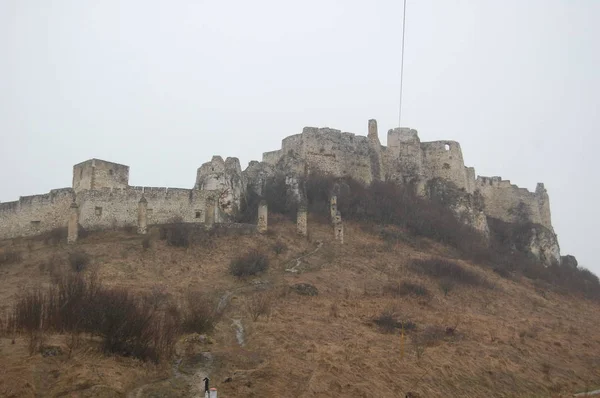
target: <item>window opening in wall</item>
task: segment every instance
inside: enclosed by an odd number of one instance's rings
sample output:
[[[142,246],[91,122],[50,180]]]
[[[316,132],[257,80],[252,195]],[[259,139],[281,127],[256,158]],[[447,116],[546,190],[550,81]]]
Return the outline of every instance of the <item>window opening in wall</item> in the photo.
[[[450,145],[449,144],[445,144],[445,146],[444,146],[446,151],[449,151],[450,149]]]
[[[41,222],[42,221],[36,220],[29,222],[34,226],[39,226]]]
[[[195,218],[201,218],[202,214],[202,211],[198,210],[196,210],[195,213]]]
[[[97,216],[101,216],[102,214],[102,207],[95,207],[95,215]]]
[[[448,163],[444,163],[443,165],[443,169],[450,169],[450,165]]]
[[[115,172],[111,169],[109,169],[109,175],[111,175],[111,177],[114,173]]]

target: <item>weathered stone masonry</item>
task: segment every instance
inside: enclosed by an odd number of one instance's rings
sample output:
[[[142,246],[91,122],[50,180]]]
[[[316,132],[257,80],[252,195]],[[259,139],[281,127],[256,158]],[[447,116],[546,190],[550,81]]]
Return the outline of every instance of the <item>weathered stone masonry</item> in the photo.
[[[47,194],[22,197],[16,202],[0,203],[0,239],[35,235],[61,227],[66,227],[73,215],[71,205],[76,203],[78,224],[89,230],[128,226],[137,226],[141,234],[151,225],[177,221],[205,223],[210,225],[231,220],[239,210],[242,199],[249,188],[261,196],[267,179],[283,173],[290,192],[301,202],[303,194],[299,181],[309,173],[319,171],[338,177],[351,177],[367,184],[380,179],[413,186],[420,196],[432,195],[433,184],[439,187],[439,180],[450,184],[462,195],[457,202],[449,205],[458,218],[486,235],[488,231],[486,215],[510,223],[526,221],[543,226],[546,230],[533,234],[531,252],[551,261],[560,261],[558,243],[552,227],[549,200],[545,187],[541,182],[533,193],[498,177],[476,177],[475,168],[465,166],[460,143],[453,141],[421,142],[416,129],[398,128],[387,131],[387,147],[380,144],[376,120],[368,120],[367,135],[363,136],[328,128],[305,127],[302,133],[283,138],[281,149],[264,153],[262,162],[252,161],[243,172],[237,158],[222,158],[218,156],[200,166],[192,189],[159,187],[138,187],[129,185],[129,166],[96,159],[87,160],[74,166],[72,188],[56,189]],[[332,220],[338,210],[332,202]],[[304,222],[302,218],[298,230],[304,230]]]

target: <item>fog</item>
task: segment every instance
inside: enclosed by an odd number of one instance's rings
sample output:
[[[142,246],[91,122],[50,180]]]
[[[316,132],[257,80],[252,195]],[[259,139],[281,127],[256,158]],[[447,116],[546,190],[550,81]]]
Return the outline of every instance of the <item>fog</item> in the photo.
[[[244,168],[249,160],[260,160],[263,152],[279,148],[283,137],[301,132],[304,126],[331,127],[366,136],[368,118],[377,118],[384,146],[387,130],[398,126],[402,1],[309,0],[294,2],[269,0],[245,1],[84,1],[0,0],[0,201],[6,201],[71,185],[72,165],[93,157],[131,165],[130,184],[192,188],[196,169],[215,154],[239,157]],[[580,264],[600,274],[593,248],[599,239],[595,153],[600,141],[596,132],[600,123],[600,1],[590,0],[455,0],[408,0],[402,126],[418,129],[422,141],[445,139],[460,141],[466,163],[483,176],[500,176],[533,191],[537,182],[544,182],[549,193],[554,228],[558,235],[562,254],[576,254]]]

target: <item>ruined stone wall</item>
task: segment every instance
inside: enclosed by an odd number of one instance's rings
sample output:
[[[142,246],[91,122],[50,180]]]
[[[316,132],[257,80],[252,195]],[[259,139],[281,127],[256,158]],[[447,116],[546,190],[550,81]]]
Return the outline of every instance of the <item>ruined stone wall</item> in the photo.
[[[524,188],[511,184],[509,180],[502,180],[501,177],[485,177],[479,176],[476,181],[475,187],[479,190],[484,199],[485,205],[485,213],[489,216],[511,223],[520,222],[530,222],[540,224],[552,231],[553,231],[550,218],[549,202],[548,197],[543,185],[539,186],[538,191],[533,193]]]
[[[475,168],[465,166],[461,147],[458,142],[449,140],[428,142],[421,142],[416,130],[405,128],[397,128],[388,131],[387,147],[378,144],[377,125],[373,119],[368,122],[368,137],[351,134],[328,128],[305,127],[302,133],[282,139],[282,149],[263,154],[263,162],[282,173],[303,175],[306,171],[319,170],[337,177],[349,176],[366,183],[376,180],[391,180],[402,184],[413,183],[419,195],[427,195],[427,183],[436,179],[440,179],[451,182],[466,194],[475,194],[477,190],[481,191],[485,207],[483,214],[479,209],[467,209],[464,205],[462,214],[473,213],[473,217],[468,217],[474,227],[482,231],[486,230],[485,215],[511,222],[519,221],[524,209],[529,221],[540,224],[552,230],[548,195],[542,184],[532,193],[500,179],[480,177],[476,179]],[[257,170],[264,167],[256,165],[252,168]],[[253,176],[248,180],[252,184]]]
[[[263,153],[263,161],[274,166],[281,163],[286,157],[293,156],[299,157],[308,167],[308,171],[320,171],[338,177],[349,176],[369,184],[373,179],[372,157],[368,137],[347,133],[343,133],[339,130],[324,128],[305,127],[301,135],[290,136],[282,141],[282,150]],[[305,170],[299,166],[297,172]]]
[[[143,195],[147,202],[147,221],[148,225],[176,222],[205,222],[206,214],[206,198],[212,194],[208,192],[189,189],[158,187],[131,187],[123,189],[114,189],[106,188],[98,190],[88,190],[77,194],[77,201],[80,211],[80,224],[87,229],[94,230],[137,225],[138,215],[138,204]]]
[[[66,227],[69,215],[69,209],[74,197],[74,191],[70,188],[51,190],[48,194],[37,195],[20,197],[19,201],[0,203],[0,239],[5,239],[22,236],[31,236],[41,234],[52,230],[58,228]]]
[[[469,185],[467,182],[467,176],[461,148],[459,143],[454,141],[435,141],[421,143],[421,147],[423,152],[423,171],[426,179],[441,178],[454,183],[457,187],[466,189]]]
[[[404,128],[399,128],[388,131],[388,149],[384,151],[385,179],[404,183],[415,182],[423,178],[422,163],[423,165],[423,154],[421,148],[421,143],[416,130]]]
[[[77,192],[88,189],[115,188],[127,188],[129,179],[129,167],[121,164],[96,159],[92,159],[73,166],[73,189]]]

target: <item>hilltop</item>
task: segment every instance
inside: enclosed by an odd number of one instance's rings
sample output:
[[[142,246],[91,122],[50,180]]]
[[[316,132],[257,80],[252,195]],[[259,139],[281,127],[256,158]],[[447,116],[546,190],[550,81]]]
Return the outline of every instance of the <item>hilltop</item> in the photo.
[[[83,335],[79,346],[68,356],[68,334],[47,333],[44,356],[37,352],[29,355],[26,335],[5,334],[0,340],[4,368],[0,375],[0,396],[189,396],[200,385],[199,374],[209,374],[221,397],[258,396],[366,396],[395,397],[412,392],[422,397],[555,396],[598,386],[600,379],[600,335],[596,326],[600,311],[598,303],[570,294],[559,293],[552,286],[520,276],[502,277],[490,269],[461,258],[456,249],[392,226],[383,229],[363,223],[345,222],[344,245],[335,240],[330,223],[311,216],[309,239],[297,235],[296,226],[288,217],[271,215],[267,235],[237,229],[219,233],[185,247],[175,247],[157,230],[151,231],[149,239],[132,231],[95,232],[81,238],[75,246],[37,238],[3,241],[2,251],[22,254],[19,261],[1,265],[0,299],[3,313],[8,314],[19,295],[37,287],[49,286],[56,274],[67,270],[70,252],[86,253],[90,260],[82,274],[96,274],[103,283],[140,295],[160,292],[167,301],[177,302],[189,291],[200,291],[220,301],[225,308],[207,337],[186,333],[180,337],[174,357],[157,365],[117,355],[103,355],[94,349],[98,342]],[[253,249],[263,250],[271,264],[265,273],[242,279],[231,276],[228,266],[235,257]],[[458,274],[436,276],[415,268],[415,261],[434,258],[453,262],[475,279]],[[252,321],[252,303],[262,297],[269,297],[263,315]],[[400,323],[405,324],[405,339],[402,345]],[[311,287],[319,292],[311,297]],[[52,346],[56,355],[47,352]]]

